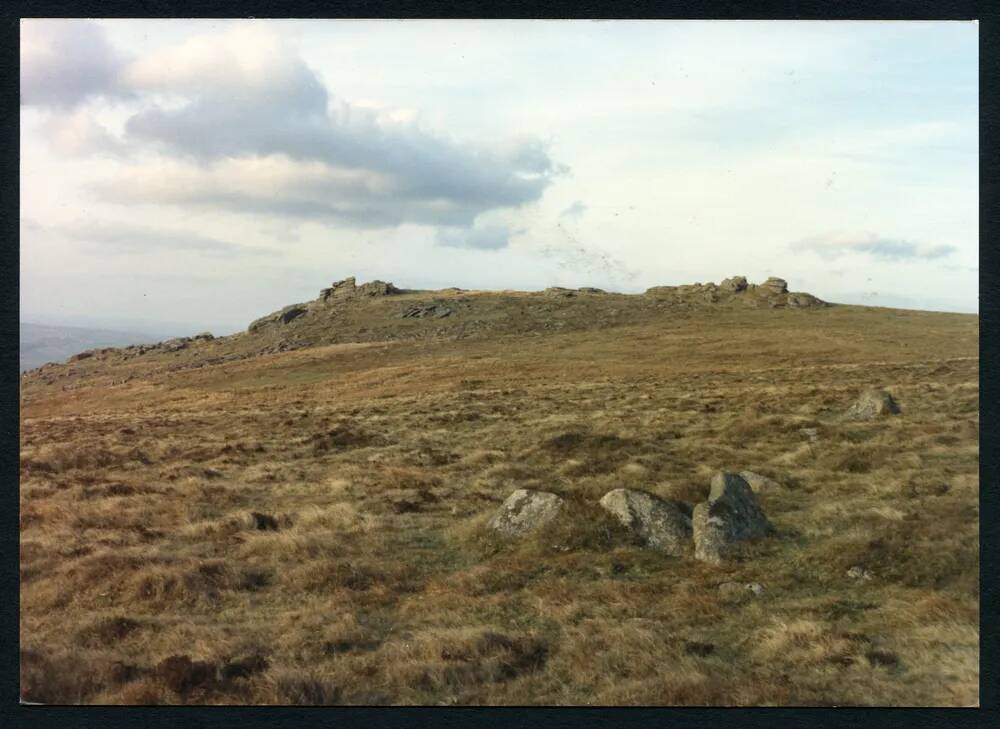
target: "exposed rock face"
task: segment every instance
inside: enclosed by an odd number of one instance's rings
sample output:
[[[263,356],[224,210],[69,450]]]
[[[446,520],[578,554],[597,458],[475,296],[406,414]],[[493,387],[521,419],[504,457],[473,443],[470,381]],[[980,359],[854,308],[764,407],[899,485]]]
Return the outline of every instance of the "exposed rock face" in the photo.
[[[564,506],[564,500],[554,493],[522,489],[517,489],[506,499],[488,523],[488,527],[507,537],[517,537],[522,536],[540,527],[554,519]]]
[[[627,528],[641,536],[649,547],[676,556],[682,555],[692,536],[691,518],[678,503],[666,500],[645,492],[626,489],[616,489],[605,494],[599,502],[602,507],[613,515]]]
[[[743,291],[747,288],[747,279],[743,276],[735,276],[721,281],[720,288],[724,291],[733,293],[737,293]]]
[[[401,318],[444,318],[449,316],[454,312],[451,308],[439,303],[432,303],[430,304],[420,304],[414,305],[408,308],[401,314]]]
[[[330,288],[322,289],[319,297],[321,301],[327,302],[333,299],[345,299],[369,297],[384,296],[402,293],[391,283],[376,280],[357,286],[355,277],[350,277],[333,283]]]
[[[743,471],[738,474],[750,487],[754,493],[769,492],[781,488],[780,484],[774,480],[751,471]]]
[[[772,531],[772,527],[761,509],[749,485],[742,477],[735,473],[719,472],[712,478],[709,500],[695,507],[692,520],[696,559],[719,564],[731,556],[740,542],[763,537]]]
[[[255,332],[268,325],[275,324],[286,324],[306,313],[307,307],[303,304],[294,304],[252,322],[248,328],[248,332]]]
[[[787,286],[787,282],[783,279],[775,277],[770,277],[763,283],[759,285],[761,289],[778,294],[782,294],[787,293],[788,289]]]
[[[871,389],[862,393],[858,399],[851,407],[846,414],[847,419],[862,420],[871,420],[900,413],[900,408],[889,392],[882,390]]]
[[[787,304],[792,307],[801,308],[807,308],[811,307],[824,306],[825,302],[807,293],[792,293],[787,295]]]

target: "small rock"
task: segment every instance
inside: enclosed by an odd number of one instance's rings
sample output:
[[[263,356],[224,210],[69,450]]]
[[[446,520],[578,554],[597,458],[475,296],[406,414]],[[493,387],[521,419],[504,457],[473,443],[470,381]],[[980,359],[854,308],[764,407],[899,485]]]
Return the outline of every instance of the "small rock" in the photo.
[[[886,416],[900,414],[900,408],[892,396],[885,390],[869,389],[862,393],[846,414],[847,419],[862,420],[871,420]]]
[[[506,499],[488,523],[488,527],[505,536],[512,537],[522,536],[540,527],[554,519],[562,509],[565,503],[563,499],[554,493],[524,489],[517,489]]]
[[[748,595],[759,596],[764,593],[764,586],[757,582],[743,583],[730,581],[721,583],[718,587],[719,595],[724,598],[741,598]]]
[[[642,537],[648,547],[676,556],[681,556],[691,539],[692,533],[691,519],[679,504],[642,491],[619,488],[611,491],[604,495],[599,502],[602,507],[617,518],[624,526]]]
[[[712,478],[710,495],[707,501],[695,507],[692,521],[695,546],[695,558],[718,565],[731,555],[739,542],[763,537],[772,531],[772,527],[761,509],[749,484],[737,473],[719,472]]]
[[[847,576],[852,579],[862,581],[869,581],[873,579],[873,574],[866,569],[860,566],[853,566],[847,570]]]

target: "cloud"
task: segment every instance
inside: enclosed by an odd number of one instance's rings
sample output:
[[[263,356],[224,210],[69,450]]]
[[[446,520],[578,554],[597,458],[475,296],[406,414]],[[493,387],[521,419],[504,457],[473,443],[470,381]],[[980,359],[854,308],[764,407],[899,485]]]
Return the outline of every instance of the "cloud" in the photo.
[[[122,84],[120,75],[126,61],[109,43],[102,28],[93,22],[82,20],[31,19],[21,22],[20,71],[20,86],[21,104],[62,109],[70,109],[93,97],[126,98],[132,95],[130,90]]]
[[[320,79],[279,35],[251,26],[208,38],[197,38],[136,60],[124,71],[124,79],[132,90],[171,95],[182,103],[168,107],[152,103],[125,121],[125,141],[158,150],[177,162],[166,178],[149,183],[150,169],[136,168],[101,188],[106,199],[122,202],[144,201],[181,205],[214,205],[237,211],[266,212],[307,219],[332,218],[352,227],[392,226],[405,222],[470,227],[477,216],[490,210],[519,207],[539,200],[547,186],[567,168],[552,161],[538,140],[522,140],[486,146],[464,143],[422,129],[408,112],[398,114],[333,99]],[[240,166],[251,173],[237,181],[233,176]]]
[[[798,251],[811,251],[829,260],[853,253],[866,254],[878,260],[895,261],[932,260],[947,257],[958,250],[955,246],[948,245],[926,246],[905,240],[889,238],[870,233],[857,233],[831,232],[803,239],[793,244],[792,249]]]
[[[112,178],[94,184],[93,189],[102,200],[126,204],[163,204],[197,207],[256,215],[262,214],[343,224],[357,228],[389,227],[409,222],[429,225],[470,226],[482,209],[466,201],[444,198],[425,199],[402,196],[392,176],[361,169],[333,168],[321,162],[295,160],[282,155],[221,160],[203,165],[174,160],[163,160],[129,166]]]
[[[588,206],[578,199],[571,205],[565,209],[560,213],[560,217],[565,217],[575,219],[581,217],[588,208]]]
[[[24,221],[25,228],[34,230],[49,231],[113,253],[136,254],[157,250],[176,251],[190,251],[219,256],[255,254],[260,255],[276,255],[272,250],[236,244],[210,237],[183,231],[130,225],[111,222],[102,224],[82,223],[54,226],[45,226],[33,221]]]
[[[77,156],[97,154],[106,154],[114,156],[123,156],[129,153],[128,147],[120,140],[111,135],[86,109],[79,109],[68,115],[54,115],[45,122],[44,129],[53,148],[59,153],[70,156]]]
[[[445,228],[438,231],[436,239],[437,244],[446,247],[475,249],[482,250],[497,250],[508,246],[511,233],[507,226],[496,225],[492,226],[474,227],[466,229]]]

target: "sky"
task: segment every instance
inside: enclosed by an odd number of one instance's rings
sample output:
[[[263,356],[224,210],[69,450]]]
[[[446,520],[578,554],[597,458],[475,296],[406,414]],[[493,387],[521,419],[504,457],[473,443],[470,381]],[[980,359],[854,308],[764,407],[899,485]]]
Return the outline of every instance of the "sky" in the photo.
[[[963,312],[978,312],[978,25],[973,22],[678,21],[474,21],[206,20],[21,20],[21,320],[56,324],[229,333],[286,304],[310,300],[333,281],[352,276],[390,281],[403,288],[539,289],[549,286],[593,286],[632,294],[659,285],[780,276],[790,287],[835,302]]]

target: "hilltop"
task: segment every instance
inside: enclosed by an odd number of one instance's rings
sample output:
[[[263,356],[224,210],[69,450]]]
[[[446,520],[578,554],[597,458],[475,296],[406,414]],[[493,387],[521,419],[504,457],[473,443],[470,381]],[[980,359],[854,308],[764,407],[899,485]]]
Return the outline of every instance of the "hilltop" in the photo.
[[[614,293],[591,287],[575,289],[552,287],[539,292],[466,290],[458,288],[435,290],[407,290],[379,280],[358,285],[353,277],[332,283],[312,301],[290,305],[250,322],[246,332],[218,338],[208,333],[171,339],[159,343],[91,349],[73,355],[69,361],[85,371],[84,360],[105,364],[158,361],[170,370],[211,365],[253,356],[334,344],[414,340],[470,340],[508,336],[542,336],[550,333],[597,330],[645,324],[698,311],[737,311],[741,309],[816,309],[830,305],[807,293],[789,292],[786,281],[773,277],[759,285],[748,283],[745,277],[737,276],[715,283],[652,287],[642,294]],[[62,370],[54,363],[41,368],[42,379],[49,380]]]
[[[415,291],[347,279],[322,290],[316,299],[263,316],[240,333],[81,353],[21,377],[21,695],[29,701],[82,703],[830,705],[968,705],[979,701],[978,319],[974,316],[828,304],[775,280],[754,286],[737,278],[714,284],[654,288],[634,296],[581,288],[537,292]],[[621,488],[675,503],[679,522],[711,498],[710,483],[719,471],[753,474],[754,497],[769,526],[718,563],[702,560],[690,541],[655,550],[601,506]],[[521,489],[554,495],[565,507],[550,523],[525,536],[502,539],[492,525],[504,501]],[[890,408],[858,397],[870,388],[891,393]]]

